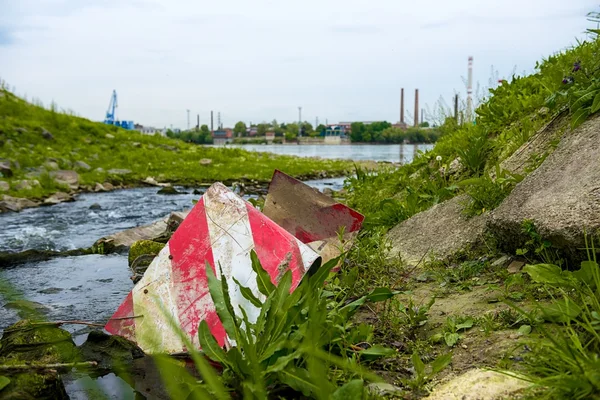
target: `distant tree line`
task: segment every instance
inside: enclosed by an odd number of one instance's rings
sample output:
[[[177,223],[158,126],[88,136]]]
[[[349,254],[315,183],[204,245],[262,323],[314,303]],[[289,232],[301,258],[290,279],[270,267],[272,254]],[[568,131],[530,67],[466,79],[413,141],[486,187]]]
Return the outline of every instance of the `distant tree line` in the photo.
[[[264,122],[257,124],[253,124],[249,127],[242,121],[237,122],[233,128],[234,136],[237,137],[249,137],[249,129],[256,128],[256,136],[265,136],[267,132],[274,132],[275,137],[284,137],[288,140],[293,140],[299,135],[312,137],[323,136],[325,132],[326,126],[321,123],[315,130],[313,125],[306,121],[300,124],[296,123],[278,123],[276,119],[270,122],[271,123]]]
[[[405,130],[399,128],[393,127],[391,123],[384,121],[367,124],[356,122],[351,124],[351,129],[350,138],[352,142],[371,143],[402,143],[406,142],[413,143],[432,143],[436,142],[440,135],[439,129],[433,128],[428,128],[428,122],[423,123],[418,127],[412,127]]]
[[[207,125],[203,124],[200,129],[177,132],[173,132],[172,130],[167,130],[166,135],[171,138],[175,138],[186,142],[200,144],[213,144],[213,139],[211,133]]]

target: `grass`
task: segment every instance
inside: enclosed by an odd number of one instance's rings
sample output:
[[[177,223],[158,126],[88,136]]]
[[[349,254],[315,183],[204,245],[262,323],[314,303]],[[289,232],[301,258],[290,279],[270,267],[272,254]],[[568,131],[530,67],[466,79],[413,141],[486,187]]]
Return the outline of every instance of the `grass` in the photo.
[[[0,157],[18,165],[12,177],[0,177],[11,185],[9,195],[20,197],[39,198],[54,192],[68,189],[60,186],[48,176],[48,161],[55,161],[60,169],[72,170],[76,161],[83,161],[92,168],[88,171],[75,168],[80,176],[80,185],[93,187],[95,183],[111,182],[115,184],[138,184],[147,177],[152,177],[161,182],[170,182],[175,184],[194,185],[243,179],[267,182],[276,168],[296,177],[314,177],[320,174],[343,175],[352,168],[349,162],[337,160],[321,160],[250,152],[235,148],[215,148],[200,146],[165,137],[145,135],[61,113],[53,106],[49,110],[37,105],[33,105],[5,90],[0,90]],[[41,184],[29,190],[14,190],[15,181],[36,179]],[[121,175],[108,173],[112,169],[127,169],[132,173]],[[44,139],[41,133],[46,129],[55,139]],[[201,159],[211,159],[210,164],[200,165]]]

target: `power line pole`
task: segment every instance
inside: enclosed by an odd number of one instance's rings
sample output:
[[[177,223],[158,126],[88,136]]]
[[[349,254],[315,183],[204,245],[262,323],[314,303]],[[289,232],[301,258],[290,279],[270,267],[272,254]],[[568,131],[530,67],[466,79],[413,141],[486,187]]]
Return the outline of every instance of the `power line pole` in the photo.
[[[301,136],[301,130],[302,120],[301,115],[302,107],[299,106],[298,108],[299,112],[299,125],[298,123],[299,131],[299,136]]]

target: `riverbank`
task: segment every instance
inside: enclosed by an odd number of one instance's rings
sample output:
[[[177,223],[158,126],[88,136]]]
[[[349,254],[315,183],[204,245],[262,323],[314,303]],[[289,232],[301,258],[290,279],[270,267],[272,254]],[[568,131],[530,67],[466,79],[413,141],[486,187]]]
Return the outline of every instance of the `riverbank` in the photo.
[[[264,153],[248,152],[241,149],[204,147],[158,136],[149,136],[58,112],[54,107],[49,110],[28,103],[5,90],[0,90],[0,97],[0,153],[0,195],[31,201],[18,200],[19,208],[30,207],[43,201],[55,193],[62,192],[66,194],[102,190],[105,182],[114,187],[133,187],[151,182],[188,186],[200,186],[218,181],[231,182],[239,180],[267,183],[275,169],[280,169],[293,176],[301,178],[345,175],[353,169],[353,163],[348,161],[298,158]]]

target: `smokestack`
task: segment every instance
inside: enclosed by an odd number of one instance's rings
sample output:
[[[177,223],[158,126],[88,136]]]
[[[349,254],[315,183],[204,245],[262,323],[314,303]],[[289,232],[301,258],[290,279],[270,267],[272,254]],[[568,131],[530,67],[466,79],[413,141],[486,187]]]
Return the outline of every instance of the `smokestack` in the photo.
[[[473,58],[471,55],[468,59],[468,75],[467,98],[467,120],[471,122],[472,116],[472,105],[473,107],[472,100],[472,83],[473,78],[472,74],[473,64]]]
[[[404,88],[401,88],[400,105],[400,124],[403,124],[404,122]]]
[[[200,129],[200,118],[198,113],[197,116],[197,124],[196,128],[199,129]]]
[[[456,94],[454,100],[454,117],[457,123],[458,123],[458,94]]]
[[[417,127],[418,127],[419,123],[419,97],[418,89],[415,89],[415,99],[414,118],[414,126]]]
[[[213,116],[213,111],[211,111],[211,133],[214,133]]]

